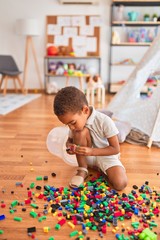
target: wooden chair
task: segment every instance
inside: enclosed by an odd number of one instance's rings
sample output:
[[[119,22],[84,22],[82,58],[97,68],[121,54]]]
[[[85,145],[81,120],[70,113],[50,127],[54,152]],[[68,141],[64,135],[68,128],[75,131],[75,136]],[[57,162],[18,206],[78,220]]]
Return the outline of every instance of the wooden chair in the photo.
[[[24,89],[22,81],[20,77],[18,76],[23,72],[19,71],[19,70],[15,61],[12,56],[8,55],[0,55],[0,73],[2,76],[0,82],[0,90],[4,81],[4,85],[3,94],[6,95],[7,89],[7,84],[9,79],[12,79],[14,84],[15,90],[17,93],[16,81],[16,79],[22,92],[23,93],[24,93]]]

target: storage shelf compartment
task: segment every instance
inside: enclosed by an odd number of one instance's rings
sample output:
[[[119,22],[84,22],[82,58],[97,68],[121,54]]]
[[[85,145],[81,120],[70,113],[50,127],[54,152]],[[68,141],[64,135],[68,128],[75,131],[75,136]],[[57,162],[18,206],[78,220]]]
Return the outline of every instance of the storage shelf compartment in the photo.
[[[160,2],[159,0],[155,1],[156,0],[152,1],[148,0],[142,1],[137,0],[131,1],[126,0],[125,2],[125,0],[121,1],[117,0],[113,0],[113,4],[117,6],[121,5],[128,6],[137,6],[141,7],[146,6],[160,6]]]

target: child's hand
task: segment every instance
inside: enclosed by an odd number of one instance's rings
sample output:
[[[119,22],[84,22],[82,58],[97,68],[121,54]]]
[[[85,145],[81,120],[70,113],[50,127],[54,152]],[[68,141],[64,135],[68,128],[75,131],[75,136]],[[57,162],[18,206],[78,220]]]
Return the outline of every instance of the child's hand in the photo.
[[[66,147],[66,152],[71,155],[75,154],[75,150],[77,146],[77,145],[69,143],[66,144],[67,149]]]
[[[76,146],[75,153],[81,155],[87,156],[91,156],[92,154],[92,148],[86,147]]]

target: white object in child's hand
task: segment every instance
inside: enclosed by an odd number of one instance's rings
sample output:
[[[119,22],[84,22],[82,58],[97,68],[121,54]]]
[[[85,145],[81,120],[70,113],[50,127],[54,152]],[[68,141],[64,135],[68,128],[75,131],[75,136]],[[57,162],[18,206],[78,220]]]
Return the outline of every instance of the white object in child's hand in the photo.
[[[53,128],[49,133],[47,137],[46,143],[48,151],[54,155],[55,155],[63,159],[65,163],[66,163],[72,166],[78,166],[77,160],[75,155],[71,155],[67,154],[66,149],[66,142],[68,138],[68,136],[69,128],[67,127],[55,127],[57,128]]]

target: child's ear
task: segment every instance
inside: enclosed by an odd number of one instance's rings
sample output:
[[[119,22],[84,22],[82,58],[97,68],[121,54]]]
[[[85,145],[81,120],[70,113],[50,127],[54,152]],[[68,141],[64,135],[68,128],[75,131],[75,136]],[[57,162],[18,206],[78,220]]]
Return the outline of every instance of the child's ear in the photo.
[[[82,109],[82,111],[84,114],[88,114],[89,110],[89,107],[86,105],[84,105]]]

